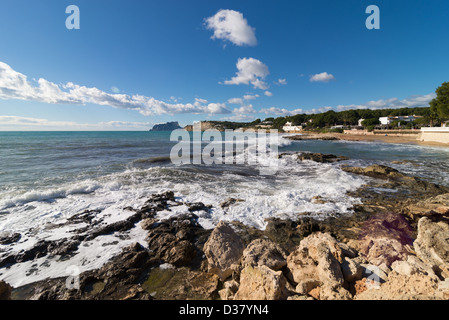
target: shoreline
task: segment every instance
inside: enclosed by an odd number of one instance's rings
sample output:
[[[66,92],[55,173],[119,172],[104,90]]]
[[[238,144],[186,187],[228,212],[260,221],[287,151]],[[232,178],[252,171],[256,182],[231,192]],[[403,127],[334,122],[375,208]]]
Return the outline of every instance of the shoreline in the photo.
[[[415,145],[433,147],[449,147],[449,144],[437,142],[427,141],[421,141],[416,139],[418,135],[414,136],[407,135],[401,136],[393,136],[387,135],[387,136],[378,134],[374,135],[361,135],[337,133],[306,133],[302,134],[301,138],[297,139],[295,135],[289,136],[284,137],[292,140],[337,140],[352,141],[375,142],[380,142],[396,144],[400,144]]]

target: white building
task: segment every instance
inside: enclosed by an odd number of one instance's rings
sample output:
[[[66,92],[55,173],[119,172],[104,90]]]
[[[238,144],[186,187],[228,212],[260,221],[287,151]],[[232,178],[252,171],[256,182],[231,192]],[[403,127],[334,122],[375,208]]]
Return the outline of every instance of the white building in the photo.
[[[362,123],[365,119],[361,118],[363,119],[359,119],[358,122],[358,126],[361,127],[363,126]]]
[[[418,116],[412,115],[414,116],[403,116],[385,117],[380,117],[379,120],[382,126],[383,125],[389,125],[393,122],[396,121],[400,121],[411,122],[422,116]]]
[[[293,127],[292,122],[286,122],[286,124],[282,127],[283,131],[288,132],[293,132],[302,131],[303,127],[301,126],[294,126]]]

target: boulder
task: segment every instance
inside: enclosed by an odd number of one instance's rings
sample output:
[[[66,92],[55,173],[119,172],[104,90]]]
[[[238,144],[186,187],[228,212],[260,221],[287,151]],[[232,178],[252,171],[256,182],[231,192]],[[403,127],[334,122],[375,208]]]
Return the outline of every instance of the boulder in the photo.
[[[10,300],[11,298],[12,287],[7,283],[5,281],[1,281],[0,279],[0,300]]]
[[[428,264],[437,266],[441,270],[441,275],[445,278],[449,278],[449,224],[444,221],[434,222],[426,217],[422,217],[418,223],[418,236],[414,243],[414,248],[418,257],[423,261]]]
[[[271,269],[276,271],[281,269],[287,264],[286,259],[286,252],[272,241],[264,239],[256,239],[249,244],[243,252],[242,261],[242,265],[246,265],[259,266],[264,265]]]
[[[302,240],[297,249],[288,256],[287,261],[288,275],[293,282],[297,283],[296,292],[303,295],[308,294],[315,298],[326,299],[348,294],[342,286],[344,282],[344,278],[340,264],[343,260],[342,250],[339,248],[338,243],[330,234],[326,233],[317,232]],[[340,291],[340,294],[335,293]]]
[[[222,281],[232,275],[233,270],[232,265],[239,264],[243,253],[244,245],[242,241],[231,226],[226,221],[220,221],[210,235],[203,248],[206,257],[208,262],[208,271],[217,274]]]
[[[249,265],[242,270],[240,277],[240,283],[239,288],[233,299],[236,300],[279,300],[287,298],[288,294],[286,287],[286,280],[281,271],[275,271],[265,266],[253,267]]]

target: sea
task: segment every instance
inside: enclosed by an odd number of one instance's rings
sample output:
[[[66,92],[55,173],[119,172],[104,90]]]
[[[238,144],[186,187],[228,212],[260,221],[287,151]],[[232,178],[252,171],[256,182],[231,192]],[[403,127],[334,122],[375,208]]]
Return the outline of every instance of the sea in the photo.
[[[211,206],[210,210],[196,212],[200,225],[211,230],[220,220],[235,221],[264,230],[268,218],[295,219],[300,215],[323,219],[353,214],[352,207],[361,201],[347,194],[367,184],[369,178],[341,171],[340,165],[363,166],[374,164],[387,165],[407,174],[414,175],[438,184],[449,186],[449,148],[376,142],[348,141],[290,140],[279,134],[272,152],[260,155],[261,163],[275,165],[275,174],[261,174],[259,163],[217,164],[172,163],[170,154],[178,142],[170,140],[171,132],[149,132],[0,132],[0,237],[17,233],[22,236],[18,242],[0,246],[0,261],[6,256],[28,250],[41,240],[54,241],[72,237],[83,224],[69,224],[67,219],[86,210],[97,210],[99,219],[109,224],[126,219],[133,213],[127,207],[139,209],[152,194],[173,191],[177,200],[185,202],[200,202]],[[50,278],[67,276],[74,266],[81,272],[101,267],[126,246],[138,242],[145,246],[146,233],[137,223],[134,228],[126,232],[101,236],[81,244],[73,257],[64,259],[48,256],[0,268],[0,278],[15,287]],[[278,157],[276,153],[316,152],[349,157],[347,161],[332,163],[319,163],[311,161],[297,161],[293,155]],[[157,218],[161,220],[189,212],[186,205],[158,212]],[[242,200],[222,209],[220,203],[230,198]],[[313,201],[318,198],[326,201]]]

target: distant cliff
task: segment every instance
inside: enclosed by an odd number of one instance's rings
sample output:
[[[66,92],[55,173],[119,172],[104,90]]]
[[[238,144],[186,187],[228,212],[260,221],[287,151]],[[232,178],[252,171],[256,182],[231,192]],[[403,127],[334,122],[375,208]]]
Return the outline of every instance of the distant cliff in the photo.
[[[161,124],[157,124],[153,126],[153,128],[149,131],[171,131],[176,129],[180,129],[179,123],[177,121],[175,122],[169,122]]]

